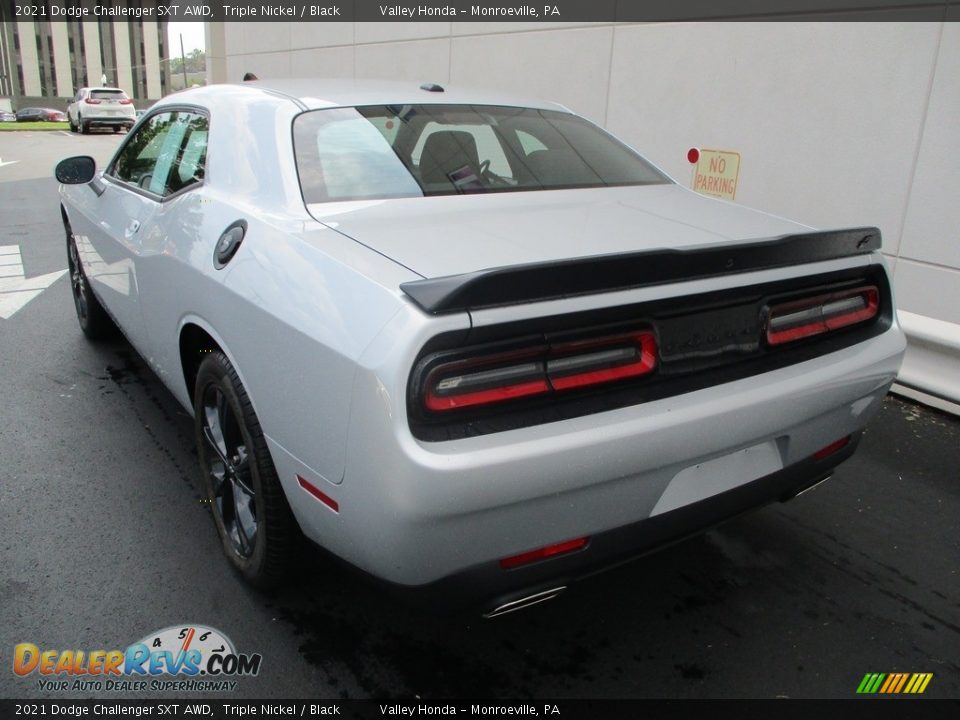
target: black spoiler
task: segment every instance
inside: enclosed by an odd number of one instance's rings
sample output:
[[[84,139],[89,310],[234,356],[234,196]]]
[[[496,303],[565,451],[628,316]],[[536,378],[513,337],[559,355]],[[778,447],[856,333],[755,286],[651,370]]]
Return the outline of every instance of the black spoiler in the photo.
[[[401,283],[400,288],[421,308],[431,314],[440,314],[604,292],[801,264],[869,253],[881,248],[881,233],[877,227],[863,227],[848,229],[794,234],[741,244],[612,254],[494,268],[468,273]]]

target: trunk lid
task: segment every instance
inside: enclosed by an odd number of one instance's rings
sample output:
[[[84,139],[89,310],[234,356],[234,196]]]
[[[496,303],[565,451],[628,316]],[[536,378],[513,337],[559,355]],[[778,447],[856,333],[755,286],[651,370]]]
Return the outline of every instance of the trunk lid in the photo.
[[[719,246],[807,231],[808,227],[752,209],[702,196],[679,186],[672,185],[522,192],[343,202],[310,205],[313,217],[427,279],[499,267],[650,250]]]

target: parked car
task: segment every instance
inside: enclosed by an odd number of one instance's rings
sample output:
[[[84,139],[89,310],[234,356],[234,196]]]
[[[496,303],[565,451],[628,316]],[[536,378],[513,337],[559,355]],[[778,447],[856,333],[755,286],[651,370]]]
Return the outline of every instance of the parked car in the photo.
[[[17,122],[42,122],[46,121],[53,122],[62,122],[66,120],[64,113],[58,110],[50,108],[29,107],[18,110],[15,115]]]
[[[303,81],[209,86],[178,93],[154,105],[100,174],[89,156],[64,160],[57,169],[75,306],[82,331],[97,339],[117,325],[194,418],[200,465],[225,554],[248,581],[263,586],[294,576],[292,548],[299,532],[367,573],[397,586],[467,600],[494,616],[551,598],[579,578],[708,527],[742,511],[792,497],[821,482],[852,453],[896,375],[905,348],[876,227],[823,231],[688,191],[612,135],[558,105],[492,94],[400,84]]]
[[[16,122],[16,117],[15,113],[7,111],[0,110],[0,122]]]
[[[89,133],[93,127],[110,127],[116,132],[130,129],[136,120],[136,111],[130,98],[122,89],[109,87],[86,87],[79,90],[73,102],[68,105],[67,114],[71,132]]]

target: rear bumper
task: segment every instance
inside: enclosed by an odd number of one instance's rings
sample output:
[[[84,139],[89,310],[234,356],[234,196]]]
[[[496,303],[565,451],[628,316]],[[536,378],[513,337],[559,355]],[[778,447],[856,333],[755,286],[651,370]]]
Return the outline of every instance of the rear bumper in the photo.
[[[776,502],[786,501],[830,476],[836,466],[853,455],[862,433],[854,433],[845,447],[820,460],[810,457],[774,473],[696,503],[591,536],[586,547],[578,551],[505,571],[497,561],[482,563],[426,585],[414,587],[390,584],[390,588],[401,599],[417,604],[461,608],[486,612],[531,595],[566,587],[584,578],[612,568],[704,531],[720,523],[751,510]]]
[[[372,350],[396,367],[359,368],[351,411],[346,473],[341,484],[327,481],[273,442],[270,449],[293,510],[307,536],[341,558],[382,580],[405,586],[445,589],[453,595],[502,598],[552,582],[562,583],[699,530],[750,507],[772,501],[815,482],[853,451],[854,442],[821,466],[809,460],[817,451],[842,437],[858,434],[876,413],[897,372],[906,344],[897,324],[868,341],[789,367],[653,402],[516,430],[445,442],[420,442],[410,435],[403,398],[388,392],[391,371],[401,387],[411,359],[398,357],[392,342]],[[499,559],[580,537],[591,537],[589,548],[576,555],[512,571],[501,570]],[[339,505],[335,513],[297,486],[298,473],[319,486]],[[693,471],[708,465],[706,478]]]
[[[94,127],[98,126],[103,127],[132,127],[135,122],[135,118],[119,117],[82,117],[81,123]]]

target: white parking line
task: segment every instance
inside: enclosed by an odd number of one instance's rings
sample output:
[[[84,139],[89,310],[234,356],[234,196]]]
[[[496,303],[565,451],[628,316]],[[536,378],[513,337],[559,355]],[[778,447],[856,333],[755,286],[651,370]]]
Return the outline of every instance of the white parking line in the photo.
[[[75,138],[73,134],[69,132],[60,130],[61,131],[56,131],[58,132],[62,135],[64,135],[71,138]]]
[[[58,279],[67,273],[66,269],[30,278],[25,278],[19,245],[0,246],[0,282],[0,318],[7,319],[11,317],[33,299],[38,296]]]

